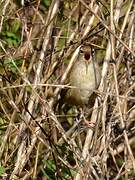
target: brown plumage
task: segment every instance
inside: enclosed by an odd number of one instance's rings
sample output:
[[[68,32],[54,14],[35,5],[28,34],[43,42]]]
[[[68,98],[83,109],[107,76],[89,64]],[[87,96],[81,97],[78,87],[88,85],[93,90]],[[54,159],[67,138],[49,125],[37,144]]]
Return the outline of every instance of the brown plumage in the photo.
[[[61,93],[62,95],[61,94],[62,101],[63,101],[68,104],[75,105],[83,106],[88,104],[90,103],[89,100],[91,96],[93,93],[93,91],[97,89],[99,85],[101,78],[100,69],[97,62],[93,62],[91,54],[89,50],[85,50],[84,48],[82,55],[79,55],[78,59],[77,59],[72,68],[67,79],[67,83],[72,86],[75,86],[76,88],[65,90]]]

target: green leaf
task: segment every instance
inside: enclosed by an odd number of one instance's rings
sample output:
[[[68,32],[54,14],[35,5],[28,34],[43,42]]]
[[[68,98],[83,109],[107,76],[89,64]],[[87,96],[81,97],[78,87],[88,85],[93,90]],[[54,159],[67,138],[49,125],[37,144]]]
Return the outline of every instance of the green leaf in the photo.
[[[7,38],[6,41],[9,47],[13,47],[13,43],[11,38]]]
[[[123,165],[124,161],[122,158],[120,159],[121,158],[117,159],[117,165],[120,167]]]
[[[12,39],[12,45],[15,47],[17,47],[18,43],[17,40]]]
[[[12,32],[16,33],[19,29],[21,25],[21,23],[19,19],[15,19],[13,23],[12,30]]]
[[[0,176],[5,173],[5,168],[2,166],[0,166]]]
[[[46,164],[47,168],[52,170],[53,171],[57,170],[56,169],[56,166],[53,160],[48,160],[43,162],[45,163],[43,164]]]
[[[7,37],[14,39],[18,39],[17,38],[16,34],[15,34],[11,32],[6,31],[8,32],[6,32]]]
[[[124,176],[121,176],[117,179],[120,180],[125,180]]]
[[[45,176],[50,180],[55,180],[55,176],[56,168],[55,162],[52,160],[47,160],[42,162],[46,165],[45,171],[44,169],[43,172],[44,176]]]
[[[49,7],[51,3],[51,0],[42,0],[42,4],[43,3],[45,7]]]
[[[7,67],[8,70],[12,71],[13,73],[16,73],[17,72],[17,69],[16,66],[19,68],[19,67],[21,67],[22,63],[23,63],[23,59],[15,59],[14,62],[16,64],[14,65],[10,59],[7,59],[4,61],[4,65]],[[17,65],[15,66],[15,65]]]

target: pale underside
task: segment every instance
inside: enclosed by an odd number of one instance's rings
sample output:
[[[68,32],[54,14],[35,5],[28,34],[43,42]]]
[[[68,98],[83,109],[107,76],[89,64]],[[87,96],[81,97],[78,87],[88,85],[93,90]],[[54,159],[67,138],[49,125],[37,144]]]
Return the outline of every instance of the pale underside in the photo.
[[[75,63],[72,69],[70,74],[69,75],[69,82],[71,86],[74,86],[78,88],[74,89],[70,89],[68,90],[65,98],[67,102],[67,103],[75,105],[82,105],[87,104],[89,103],[89,99],[91,95],[92,95],[94,90],[99,86],[101,76],[100,74],[100,70],[97,63],[95,62],[94,61],[94,65],[92,61],[91,62],[82,60],[80,60]]]

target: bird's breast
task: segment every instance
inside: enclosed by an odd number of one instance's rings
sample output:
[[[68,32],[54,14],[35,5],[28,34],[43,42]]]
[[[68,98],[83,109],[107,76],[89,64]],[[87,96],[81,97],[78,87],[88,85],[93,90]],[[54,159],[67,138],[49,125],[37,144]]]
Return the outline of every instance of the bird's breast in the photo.
[[[71,104],[79,105],[88,104],[89,98],[93,92],[98,86],[100,82],[100,72],[99,68],[97,64],[96,63],[94,68],[92,61],[91,63],[87,63],[84,61],[79,61],[74,64],[74,65],[69,76],[69,82],[71,86],[75,86],[77,88],[75,89],[69,89],[66,96],[67,101]]]
[[[93,64],[93,63],[86,64],[85,61],[78,61],[73,67],[72,71],[71,71],[69,79],[71,79],[68,81],[70,81],[69,83],[73,86],[75,86],[82,89],[91,90],[95,89],[99,84],[100,80],[100,71],[98,66],[95,62],[95,68]]]

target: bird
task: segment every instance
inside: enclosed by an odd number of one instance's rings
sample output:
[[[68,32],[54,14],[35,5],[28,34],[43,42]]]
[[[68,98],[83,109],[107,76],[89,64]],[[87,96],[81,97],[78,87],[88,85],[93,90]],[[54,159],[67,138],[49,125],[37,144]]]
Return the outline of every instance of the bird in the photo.
[[[61,97],[62,101],[66,103],[66,104],[78,106],[83,107],[90,104],[90,100],[93,93],[98,87],[100,83],[101,77],[101,73],[100,68],[97,61],[95,60],[94,62],[92,55],[92,51],[90,47],[85,46],[81,48],[81,52],[72,67],[70,71],[67,80],[66,84],[67,82],[70,86],[74,86],[76,88],[70,88],[62,91],[61,93]]]

